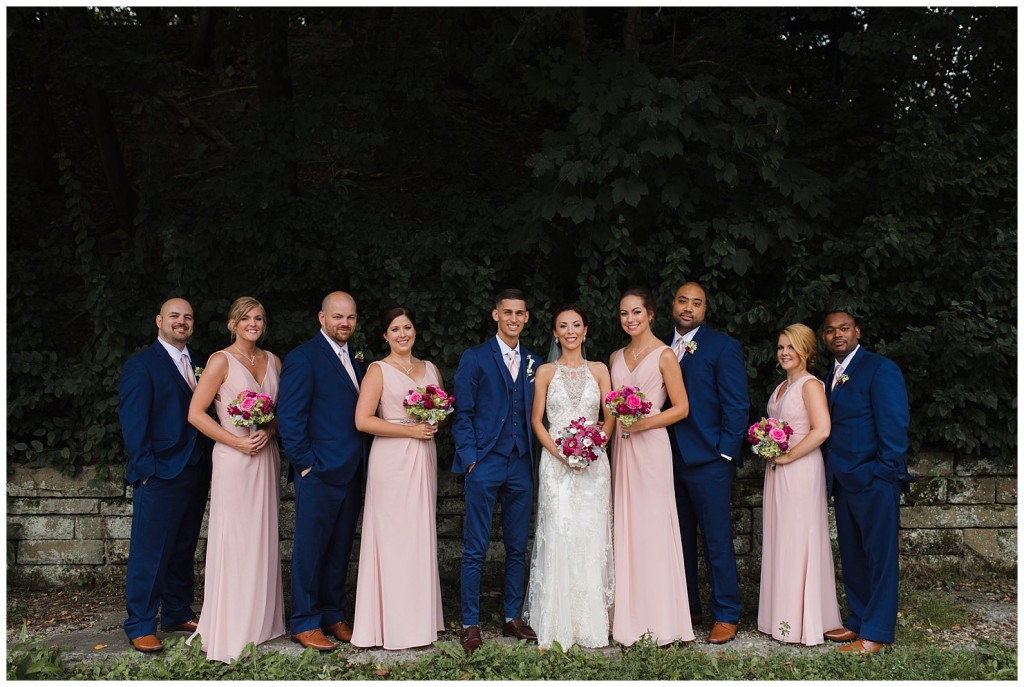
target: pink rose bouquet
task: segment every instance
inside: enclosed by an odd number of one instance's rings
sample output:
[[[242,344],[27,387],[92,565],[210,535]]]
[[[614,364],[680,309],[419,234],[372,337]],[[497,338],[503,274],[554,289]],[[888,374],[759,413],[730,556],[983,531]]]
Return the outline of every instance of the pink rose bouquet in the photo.
[[[604,399],[605,406],[617,419],[625,427],[629,427],[639,419],[648,415],[652,409],[652,403],[646,400],[645,394],[637,387],[624,386],[619,389],[610,391]],[[629,439],[629,433],[624,431],[621,435],[623,439]]]
[[[597,461],[605,452],[604,448],[608,442],[608,438],[594,421],[587,421],[585,417],[580,417],[571,421],[568,426],[564,428],[554,440],[561,454],[566,460],[570,467],[584,468]]]
[[[228,406],[227,411],[234,425],[241,427],[249,427],[252,433],[260,426],[268,424],[274,419],[276,406],[272,397],[263,393],[259,393],[249,390],[243,390]]]
[[[793,430],[788,423],[780,419],[770,417],[764,418],[750,426],[748,430],[747,441],[752,445],[752,449],[755,454],[765,460],[770,462],[789,450],[789,437],[793,434]],[[772,470],[776,467],[772,461]]]
[[[406,411],[409,416],[419,421],[424,421],[432,425],[436,424],[443,420],[454,411],[455,397],[448,394],[441,388],[433,384],[429,384],[424,387],[418,387],[409,391],[403,402]]]

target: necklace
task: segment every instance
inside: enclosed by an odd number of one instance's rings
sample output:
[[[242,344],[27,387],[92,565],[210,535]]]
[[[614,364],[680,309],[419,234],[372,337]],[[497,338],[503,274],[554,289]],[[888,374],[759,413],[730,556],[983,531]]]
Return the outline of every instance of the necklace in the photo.
[[[407,367],[400,362],[396,359],[392,358],[392,362],[394,363],[396,367],[403,369],[405,374],[409,375],[414,366],[415,363],[411,364]]]
[[[236,348],[237,353],[249,362],[250,366],[255,367],[256,359],[256,352],[251,356],[247,355]]]
[[[631,355],[633,361],[635,362],[646,349],[650,346],[651,342],[649,342],[636,351],[631,351],[630,355]]]

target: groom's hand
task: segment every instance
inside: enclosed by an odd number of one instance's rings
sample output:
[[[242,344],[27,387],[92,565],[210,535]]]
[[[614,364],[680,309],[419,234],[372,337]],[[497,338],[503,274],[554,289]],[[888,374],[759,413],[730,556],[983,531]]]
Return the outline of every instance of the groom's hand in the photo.
[[[468,466],[467,471],[467,475],[472,472],[477,462],[473,462]]]
[[[299,476],[304,477],[311,471],[312,467],[312,465],[301,472]]]

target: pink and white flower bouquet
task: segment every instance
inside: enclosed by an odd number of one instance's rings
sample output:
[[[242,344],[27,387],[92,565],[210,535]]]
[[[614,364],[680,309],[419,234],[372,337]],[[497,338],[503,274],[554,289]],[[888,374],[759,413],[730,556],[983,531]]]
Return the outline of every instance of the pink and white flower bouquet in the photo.
[[[407,414],[418,421],[424,421],[432,425],[436,424],[443,420],[454,411],[455,396],[447,394],[444,390],[433,384],[429,384],[424,387],[417,387],[409,392],[403,401]]]
[[[605,406],[617,419],[623,427],[629,427],[641,418],[646,416],[652,411],[652,403],[646,400],[645,394],[637,387],[624,386],[619,389],[610,391],[605,398]],[[629,439],[629,432],[623,430],[622,439]]]
[[[608,437],[594,421],[587,421],[585,417],[580,417],[571,421],[567,427],[563,428],[554,441],[561,454],[566,460],[570,467],[579,468],[585,468],[598,460],[605,452],[605,447],[608,442]]]
[[[238,397],[229,403],[227,410],[235,427],[250,427],[250,433],[254,432],[259,426],[268,424],[274,419],[275,415],[276,404],[271,396],[246,389],[239,393]]]
[[[747,440],[751,445],[754,453],[761,458],[772,463],[772,469],[776,468],[773,460],[789,450],[789,437],[793,434],[793,430],[786,421],[773,417],[763,418],[749,427]]]

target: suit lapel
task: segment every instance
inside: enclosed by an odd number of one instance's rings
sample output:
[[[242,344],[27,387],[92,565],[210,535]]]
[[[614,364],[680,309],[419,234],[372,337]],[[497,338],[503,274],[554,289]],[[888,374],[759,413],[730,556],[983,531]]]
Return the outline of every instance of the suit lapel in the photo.
[[[158,341],[153,344],[152,350],[153,354],[157,359],[155,365],[169,371],[171,375],[175,378],[178,388],[191,397],[193,392],[186,381],[181,371],[168,354],[161,343]]]
[[[359,394],[349,375],[345,369],[339,357],[335,352],[334,349],[321,332],[317,334],[323,354],[328,358],[327,364],[339,374],[345,385],[355,394]],[[359,374],[357,370],[356,374],[358,379]],[[354,362],[353,367],[355,368]]]
[[[685,370],[690,360],[700,348],[700,341],[702,340],[706,330],[706,327],[702,325],[697,330],[692,340],[697,345],[697,349],[693,353],[685,352],[680,362],[681,369]]]
[[[835,359],[833,363],[831,376],[826,383],[827,398],[830,409],[832,408],[836,396],[840,394],[843,388],[849,381],[845,383],[836,383],[835,387],[829,391],[834,374],[835,368]],[[852,379],[853,375],[863,358],[866,351],[862,347],[860,348],[843,373]]]
[[[513,382],[500,347],[495,339],[492,339],[491,344],[492,352],[492,356],[498,368],[498,373],[504,382],[507,390],[510,390]]]

